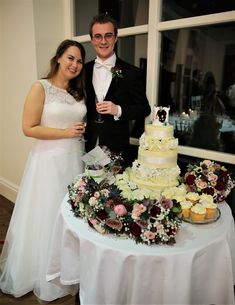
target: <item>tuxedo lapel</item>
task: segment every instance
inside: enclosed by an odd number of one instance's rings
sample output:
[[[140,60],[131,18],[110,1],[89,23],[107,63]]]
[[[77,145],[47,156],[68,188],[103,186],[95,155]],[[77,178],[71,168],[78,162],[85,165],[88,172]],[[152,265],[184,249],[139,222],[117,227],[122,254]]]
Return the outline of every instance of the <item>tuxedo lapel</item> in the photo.
[[[123,79],[116,76],[114,77],[113,77],[111,82],[109,88],[105,97],[107,100],[114,96],[118,95],[123,86]],[[117,58],[114,69],[115,67],[119,67],[123,72],[122,64],[123,65],[121,60],[118,58]]]
[[[95,61],[94,60],[90,62],[86,65],[86,84],[87,98],[87,102],[93,104],[93,101],[95,101],[95,92],[93,84],[93,69]]]

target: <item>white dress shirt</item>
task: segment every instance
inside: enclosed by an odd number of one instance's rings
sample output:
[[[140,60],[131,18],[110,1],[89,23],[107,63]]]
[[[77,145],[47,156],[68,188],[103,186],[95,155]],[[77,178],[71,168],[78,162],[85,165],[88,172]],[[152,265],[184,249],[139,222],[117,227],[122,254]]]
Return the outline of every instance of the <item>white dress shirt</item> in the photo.
[[[112,80],[112,75],[111,68],[115,66],[116,60],[116,55],[115,52],[112,56],[107,59],[108,60],[102,61],[98,56],[95,60],[95,62],[93,70],[93,77],[92,81],[93,85],[98,101],[103,101],[106,95]],[[118,104],[118,113],[114,118],[116,121],[121,115],[121,108]]]

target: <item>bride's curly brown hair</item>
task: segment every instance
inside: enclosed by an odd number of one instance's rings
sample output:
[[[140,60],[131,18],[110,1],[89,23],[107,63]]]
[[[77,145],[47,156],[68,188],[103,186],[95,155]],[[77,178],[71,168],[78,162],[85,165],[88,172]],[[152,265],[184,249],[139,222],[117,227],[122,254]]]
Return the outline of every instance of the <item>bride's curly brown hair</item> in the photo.
[[[59,67],[58,59],[60,58],[69,47],[73,46],[77,47],[80,51],[83,64],[82,70],[78,76],[70,80],[69,83],[67,90],[77,101],[79,101],[86,98],[85,81],[85,71],[84,67],[85,61],[85,50],[83,46],[78,42],[74,40],[70,40],[68,39],[61,42],[56,51],[56,55],[52,57],[50,61],[50,70],[45,79],[49,79],[54,77],[58,71]]]

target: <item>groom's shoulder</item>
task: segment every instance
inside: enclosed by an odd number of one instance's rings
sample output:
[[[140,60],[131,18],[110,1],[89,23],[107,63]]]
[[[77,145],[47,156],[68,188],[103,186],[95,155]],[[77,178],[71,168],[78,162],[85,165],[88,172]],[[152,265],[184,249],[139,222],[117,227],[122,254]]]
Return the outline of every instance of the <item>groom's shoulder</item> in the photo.
[[[85,64],[85,68],[88,69],[92,67],[93,67],[94,63],[94,60],[92,60],[86,63]]]
[[[142,69],[141,69],[138,67],[119,58],[116,63],[117,66],[121,68],[120,69],[124,71],[129,74],[134,75],[141,75],[141,77],[143,73]]]

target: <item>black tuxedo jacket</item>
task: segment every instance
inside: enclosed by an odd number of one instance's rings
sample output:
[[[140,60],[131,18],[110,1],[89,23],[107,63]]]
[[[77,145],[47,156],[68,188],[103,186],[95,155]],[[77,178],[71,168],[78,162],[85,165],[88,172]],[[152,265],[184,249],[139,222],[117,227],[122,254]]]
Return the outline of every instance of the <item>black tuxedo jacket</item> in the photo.
[[[86,144],[86,151],[88,152],[96,146],[97,137],[99,137],[99,145],[106,145],[110,150],[118,152],[118,153],[123,152],[124,156],[128,154],[130,131],[130,121],[143,119],[150,114],[151,110],[145,92],[145,85],[142,70],[121,60],[122,59],[117,58],[115,66],[122,71],[123,78],[115,77],[112,80],[109,88],[105,97],[105,101],[111,101],[116,104],[121,106],[122,110],[122,115],[116,122],[113,115],[102,115],[104,122],[102,123],[95,123],[95,119],[97,118],[97,113],[95,103],[95,93],[92,80],[94,61],[89,62],[85,65],[86,75],[87,109],[87,124],[85,137],[87,141]]]

